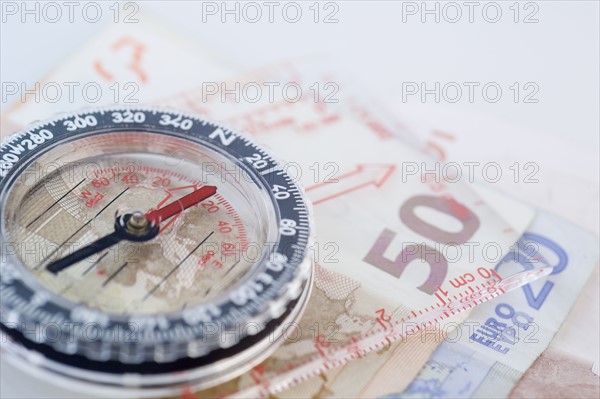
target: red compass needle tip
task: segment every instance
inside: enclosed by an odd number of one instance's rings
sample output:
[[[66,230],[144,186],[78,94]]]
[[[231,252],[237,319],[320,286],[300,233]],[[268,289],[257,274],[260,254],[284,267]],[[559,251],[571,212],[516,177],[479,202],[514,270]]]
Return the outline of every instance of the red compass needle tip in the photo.
[[[146,218],[154,224],[159,224],[163,221],[204,200],[216,194],[217,190],[217,186],[204,186],[157,210],[150,211],[146,214]]]

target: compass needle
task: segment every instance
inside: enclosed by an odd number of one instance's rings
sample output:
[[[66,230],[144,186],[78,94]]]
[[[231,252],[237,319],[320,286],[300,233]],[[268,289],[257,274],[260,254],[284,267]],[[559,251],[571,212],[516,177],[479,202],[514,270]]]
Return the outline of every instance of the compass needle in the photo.
[[[217,190],[215,186],[205,186],[158,210],[149,212],[145,215],[138,211],[121,217],[117,216],[115,223],[115,231],[107,236],[103,237],[73,253],[65,257],[51,263],[47,266],[47,270],[55,274],[99,252],[101,252],[124,240],[137,241],[148,241],[156,237],[160,230],[154,226],[171,217],[215,194]],[[114,200],[102,209],[96,217],[126,191],[126,189]]]

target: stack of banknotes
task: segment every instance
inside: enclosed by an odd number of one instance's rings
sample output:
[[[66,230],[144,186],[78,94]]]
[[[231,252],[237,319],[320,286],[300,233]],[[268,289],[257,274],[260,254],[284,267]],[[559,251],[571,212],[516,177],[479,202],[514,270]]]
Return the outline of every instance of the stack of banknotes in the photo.
[[[598,253],[597,222],[598,187],[576,176],[577,165],[547,169],[542,158],[528,164],[532,153],[567,144],[553,143],[494,124],[480,115],[436,114],[435,118],[405,107],[393,93],[375,95],[343,71],[329,70],[327,60],[312,58],[289,60],[247,72],[228,64],[225,55],[212,54],[171,27],[146,15],[144,25],[111,25],[45,77],[46,82],[135,82],[132,98],[140,105],[170,107],[198,114],[252,135],[294,170],[313,204],[317,235],[314,251],[317,274],[308,307],[297,330],[271,357],[234,380],[202,392],[182,391],[181,397],[381,398],[600,397],[597,363],[581,356],[577,344],[553,344],[562,324],[573,324],[560,341],[578,340],[576,333],[597,347],[597,297]],[[2,114],[2,138],[33,121],[85,106],[64,100],[53,103],[32,101],[17,102]],[[280,89],[255,101],[236,97],[235,87],[280,87],[292,81],[304,94],[292,101]],[[539,182],[524,189],[513,180],[477,176],[482,167],[521,173],[518,179]],[[507,292],[490,289],[509,277],[538,270],[547,271]],[[590,193],[576,209],[561,210],[570,187]],[[30,396],[67,395],[35,381],[24,384]],[[107,90],[96,106],[114,104],[114,91]],[[483,289],[496,298],[488,300],[476,294]],[[560,217],[582,222],[592,232]],[[2,378],[10,378],[12,371],[4,367]],[[410,330],[397,335],[397,325]],[[464,176],[465,165],[475,173]]]

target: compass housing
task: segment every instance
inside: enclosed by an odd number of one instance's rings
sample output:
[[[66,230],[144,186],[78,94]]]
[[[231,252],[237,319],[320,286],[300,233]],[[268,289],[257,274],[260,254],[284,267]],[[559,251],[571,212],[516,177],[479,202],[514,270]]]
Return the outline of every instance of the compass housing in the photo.
[[[285,171],[285,167],[246,136],[192,115],[152,108],[101,108],[65,115],[30,126],[25,130],[10,137],[0,146],[0,245],[3,251],[0,267],[0,328],[7,339],[2,339],[2,348],[16,365],[36,374],[89,392],[91,385],[98,393],[116,396],[162,396],[179,392],[183,388],[202,389],[221,383],[248,370],[273,352],[302,314],[311,290],[313,264],[309,252],[313,242],[313,230],[310,206],[301,189]],[[20,208],[53,172],[32,177],[33,166],[72,163],[78,160],[132,159],[142,162],[163,162],[177,171],[206,175],[207,166],[197,162],[202,153],[223,168],[211,169],[212,177],[224,198],[230,198],[249,234],[262,248],[261,256],[240,269],[243,273],[224,286],[225,274],[214,274],[214,285],[222,289],[203,299],[192,296],[194,284],[180,295],[190,295],[189,301],[166,291],[167,284],[157,286],[176,303],[186,302],[183,307],[157,306],[163,302],[132,299],[133,309],[104,307],[101,297],[78,301],[76,294],[69,296],[52,289],[54,282],[44,269],[44,259],[33,266],[26,261],[18,249],[24,237],[36,236],[28,231]],[[116,203],[115,207],[136,211],[140,204]],[[227,178],[232,170],[240,171],[233,180]],[[82,230],[94,225],[99,213]],[[133,288],[123,295],[136,294]],[[198,231],[198,242],[205,233]],[[122,174],[115,173],[123,185]],[[144,311],[136,312],[134,304]],[[196,184],[207,183],[201,179]]]

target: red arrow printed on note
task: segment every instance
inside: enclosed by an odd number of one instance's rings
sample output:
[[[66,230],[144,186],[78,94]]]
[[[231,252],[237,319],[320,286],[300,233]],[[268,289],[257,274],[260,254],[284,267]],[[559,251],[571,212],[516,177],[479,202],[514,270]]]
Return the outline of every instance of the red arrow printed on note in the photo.
[[[338,176],[337,181],[324,182],[308,187],[306,191],[315,206],[322,203],[365,188],[371,186],[378,188],[382,186],[389,178],[394,171],[396,166],[392,164],[359,164],[354,171]]]

